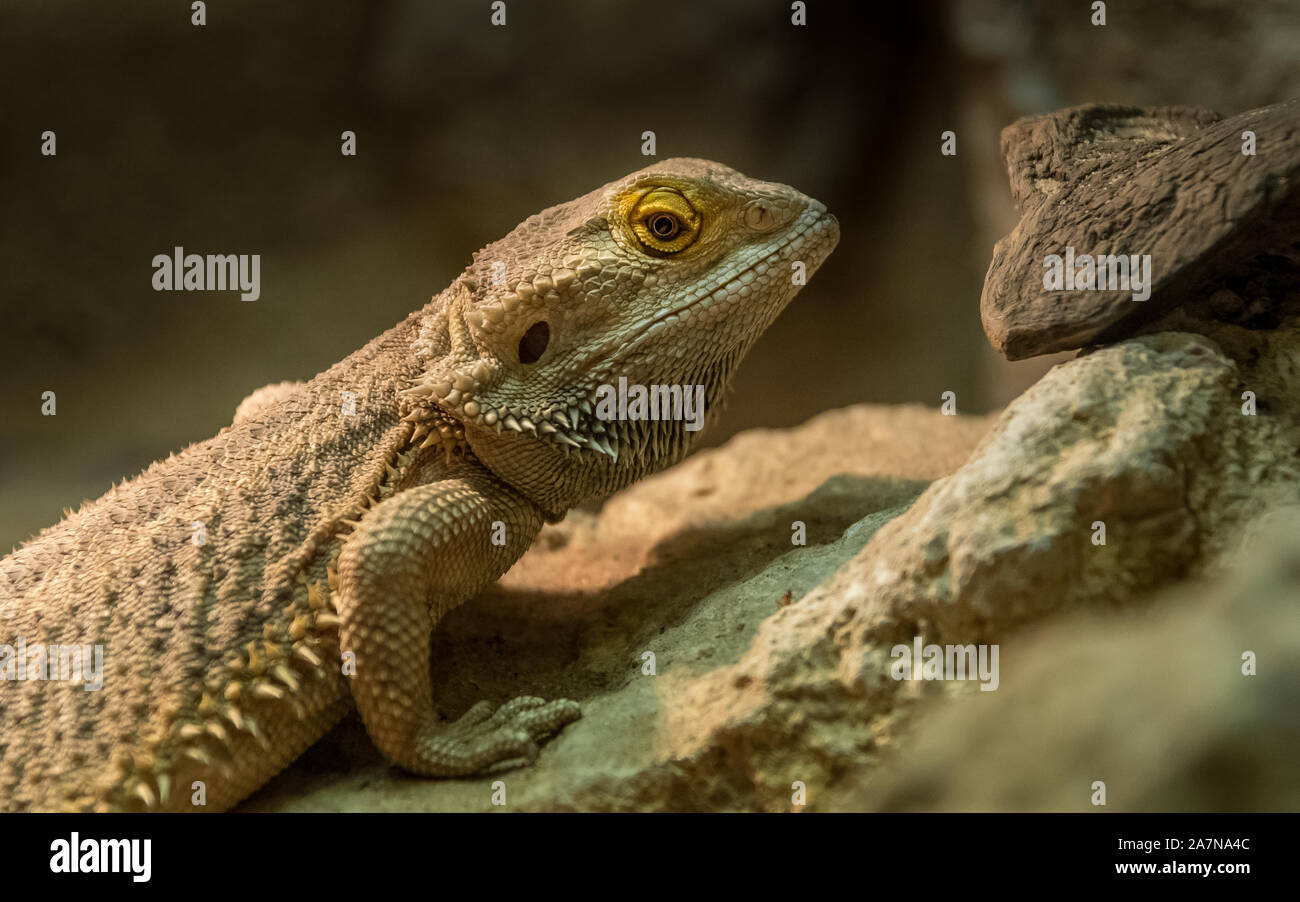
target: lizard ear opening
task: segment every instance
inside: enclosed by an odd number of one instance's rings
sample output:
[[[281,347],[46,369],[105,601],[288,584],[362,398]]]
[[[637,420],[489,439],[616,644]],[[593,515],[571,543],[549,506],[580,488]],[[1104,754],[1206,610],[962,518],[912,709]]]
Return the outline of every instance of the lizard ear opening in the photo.
[[[544,321],[539,321],[531,326],[524,334],[519,344],[517,353],[521,364],[530,364],[536,362],[546,350],[549,342],[550,332],[548,324]]]

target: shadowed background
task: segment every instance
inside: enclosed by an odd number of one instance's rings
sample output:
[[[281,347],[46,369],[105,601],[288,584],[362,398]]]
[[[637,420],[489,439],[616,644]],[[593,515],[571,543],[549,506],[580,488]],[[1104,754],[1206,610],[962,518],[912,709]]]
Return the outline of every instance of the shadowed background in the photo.
[[[898,4],[809,3],[807,26],[791,26],[789,2],[508,2],[508,26],[492,27],[487,1],[210,2],[205,27],[191,26],[189,3],[4,2],[0,4],[0,195],[5,209],[0,231],[0,550],[7,550],[120,479],[228,424],[238,401],[263,383],[311,377],[382,332],[445,287],[478,249],[533,213],[653,162],[640,154],[642,131],[656,132],[659,159],[681,155],[710,157],[752,176],[788,183],[828,204],[843,225],[840,248],[750,354],[710,444],[751,426],[791,426],[819,411],[863,401],[936,403],[952,389],[963,412],[985,411],[1011,399],[1053,361],[1002,363],[980,331],[977,300],[992,244],[1015,222],[998,153],[998,130],[1017,117],[1089,101],[1200,104],[1227,114],[1300,95],[1300,0],[1112,2],[1105,28],[1089,25],[1089,3],[1046,0],[927,0]],[[151,259],[179,244],[191,253],[262,254],[262,298],[243,304],[233,292],[154,292]],[[957,132],[958,156],[940,156],[940,132]],[[58,156],[40,156],[40,134],[57,132]],[[343,130],[357,132],[358,156],[339,154]],[[40,416],[43,391],[57,392],[58,416]]]

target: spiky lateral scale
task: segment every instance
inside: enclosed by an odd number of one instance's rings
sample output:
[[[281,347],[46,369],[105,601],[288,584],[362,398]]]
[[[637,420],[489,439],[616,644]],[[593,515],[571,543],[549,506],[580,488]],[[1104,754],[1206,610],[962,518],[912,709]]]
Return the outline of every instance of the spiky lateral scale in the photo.
[[[409,320],[293,393],[113,488],[0,561],[0,637],[3,644],[102,646],[103,687],[91,692],[76,682],[0,681],[0,808],[18,810],[191,808],[191,783],[204,780],[209,808],[227,807],[267,780],[347,712],[347,685],[338,668],[337,615],[328,599],[328,560],[355,517],[379,494],[411,428],[397,414],[396,394],[416,372],[394,364],[413,337]],[[344,392],[352,392],[355,413],[344,414]]]

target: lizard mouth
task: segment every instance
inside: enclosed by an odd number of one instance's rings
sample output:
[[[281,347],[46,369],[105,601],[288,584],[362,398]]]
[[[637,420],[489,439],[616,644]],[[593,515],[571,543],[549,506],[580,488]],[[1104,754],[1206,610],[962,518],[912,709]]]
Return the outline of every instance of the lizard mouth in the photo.
[[[742,256],[720,262],[704,287],[670,309],[659,312],[628,337],[612,337],[585,359],[600,361],[588,369],[583,383],[549,405],[499,408],[485,404],[477,395],[468,399],[462,411],[465,417],[500,432],[529,433],[569,449],[594,452],[618,463],[621,450],[628,447],[618,424],[599,423],[594,410],[599,386],[613,383],[611,376],[660,332],[699,325],[709,327],[729,318],[743,325],[741,338],[726,337],[706,359],[696,352],[697,359],[685,361],[685,377],[675,381],[706,386],[707,403],[711,406],[726,383],[727,376],[747,348],[779,314],[802,286],[790,277],[790,263],[803,262],[805,275],[811,275],[831,253],[839,238],[838,221],[816,201],[780,237],[765,246],[752,247]],[[426,382],[421,389],[445,397],[451,394],[454,382],[446,379],[436,387]]]
[[[792,283],[777,291],[774,282],[788,275],[788,269],[782,266],[803,257],[807,276],[811,276],[839,242],[838,220],[819,203],[814,203],[778,242],[770,246],[765,254],[743,267],[726,271],[714,279],[709,286],[676,306],[655,315],[632,335],[602,349],[601,356],[611,363],[602,369],[610,369],[636,351],[652,335],[683,325],[698,315],[717,310],[727,315],[757,296],[760,300],[753,310],[740,315],[759,324],[756,332],[761,332],[795,295],[799,287]]]

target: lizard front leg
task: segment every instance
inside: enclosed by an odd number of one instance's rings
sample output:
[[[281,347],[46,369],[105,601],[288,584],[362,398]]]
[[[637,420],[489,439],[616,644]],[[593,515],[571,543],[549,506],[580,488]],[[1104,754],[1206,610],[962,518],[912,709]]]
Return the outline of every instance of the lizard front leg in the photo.
[[[368,732],[381,751],[401,767],[424,775],[455,776],[533,760],[539,741],[581,716],[574,701],[517,698],[496,710],[482,701],[450,725],[441,722],[434,711],[429,666],[430,632],[442,616],[485,585],[501,576],[527,548],[543,524],[537,507],[478,466],[467,462],[452,477],[401,491],[366,514],[343,548],[338,562],[341,651],[356,655],[351,691]]]

